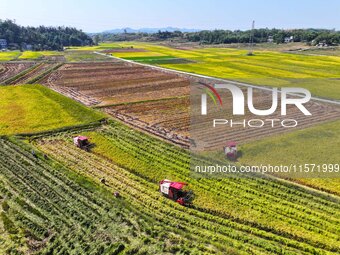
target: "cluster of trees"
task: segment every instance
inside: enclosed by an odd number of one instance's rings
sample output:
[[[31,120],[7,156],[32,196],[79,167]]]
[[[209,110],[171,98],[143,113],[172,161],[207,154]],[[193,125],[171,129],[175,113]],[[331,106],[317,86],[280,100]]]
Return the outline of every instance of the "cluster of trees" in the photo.
[[[139,40],[143,38],[148,38],[149,34],[145,33],[122,33],[118,34],[108,33],[101,33],[97,34],[94,34],[92,37],[95,44],[98,44],[99,42],[110,41],[130,41]]]
[[[0,39],[6,39],[8,44],[14,44],[20,49],[22,49],[28,44],[32,45],[32,50],[63,50],[63,47],[70,46],[74,46],[93,45],[93,41],[92,38],[82,31],[75,28],[69,27],[47,27],[43,26],[35,27],[26,27],[17,25],[14,21],[10,20],[0,20]]]
[[[240,43],[248,43],[252,32],[251,30],[244,31],[238,30],[233,31],[229,30],[215,30],[211,31],[205,30],[198,32],[188,32],[184,33],[180,31],[168,32],[170,31],[159,31],[153,34],[141,33],[108,34],[97,34],[96,36],[98,41],[103,41],[107,40],[110,41],[143,40],[159,40],[176,39],[176,38],[194,42],[199,42],[203,44]],[[253,34],[253,42],[258,43],[267,42],[270,37],[274,43],[284,43],[286,38],[293,37],[292,42],[305,42],[311,44],[325,43],[329,45],[336,45],[340,44],[340,31],[321,29],[296,29],[292,30],[272,29],[264,28],[266,29],[254,29]]]
[[[340,43],[340,33],[339,31],[320,29],[296,29],[292,30],[272,29],[254,29],[253,34],[253,39],[255,43],[267,42],[268,38],[272,38],[274,43],[284,43],[286,38],[292,37],[292,42],[303,42],[317,44],[321,42],[326,43],[330,45],[336,45]],[[208,44],[231,43],[248,43],[251,34],[251,30],[243,31],[238,30],[234,31],[224,30],[215,30],[213,31],[202,31],[194,33],[187,33],[186,38],[190,41],[194,41]]]

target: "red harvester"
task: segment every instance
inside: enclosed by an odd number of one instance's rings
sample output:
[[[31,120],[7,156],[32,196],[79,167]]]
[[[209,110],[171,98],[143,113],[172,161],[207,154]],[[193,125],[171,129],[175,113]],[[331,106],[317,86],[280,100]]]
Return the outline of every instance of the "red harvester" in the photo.
[[[88,137],[84,136],[78,136],[73,138],[74,145],[86,151],[89,151],[90,145],[91,145],[89,141]]]
[[[160,191],[163,195],[175,201],[184,206],[188,205],[192,202],[193,198],[193,193],[194,192],[190,191],[183,190],[183,187],[187,185],[187,183],[181,182],[175,182],[168,180],[164,180],[160,181],[160,186],[159,184]]]
[[[237,158],[237,143],[233,141],[229,141],[224,148],[224,152],[226,156],[229,160],[231,160],[235,161]]]

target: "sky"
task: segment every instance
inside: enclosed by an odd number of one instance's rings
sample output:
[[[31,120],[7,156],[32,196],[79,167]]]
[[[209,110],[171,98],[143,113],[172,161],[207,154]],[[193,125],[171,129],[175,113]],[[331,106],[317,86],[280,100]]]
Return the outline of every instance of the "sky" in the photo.
[[[129,27],[134,28],[155,28],[170,27],[205,29],[228,29],[232,30],[239,29],[243,30],[250,29],[252,20],[255,20],[255,28],[281,28],[285,29],[300,28],[324,28],[340,30],[340,0],[219,0],[94,0],[0,0],[0,19],[15,19],[17,24],[27,26],[36,26],[40,25],[53,26],[63,25],[76,27],[86,32],[99,32],[112,29]]]

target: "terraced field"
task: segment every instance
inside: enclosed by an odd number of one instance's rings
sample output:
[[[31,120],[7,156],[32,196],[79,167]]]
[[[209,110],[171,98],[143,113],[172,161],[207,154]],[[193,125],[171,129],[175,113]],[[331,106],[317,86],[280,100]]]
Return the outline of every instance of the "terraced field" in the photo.
[[[230,178],[217,179],[202,178],[198,179],[191,177],[189,170],[189,156],[187,152],[176,147],[162,142],[117,123],[113,123],[94,132],[83,132],[90,137],[95,146],[90,153],[78,149],[73,146],[71,139],[72,135],[66,133],[51,137],[41,138],[35,142],[36,146],[48,155],[79,174],[97,180],[104,177],[107,181],[107,189],[111,192],[119,190],[125,201],[145,214],[150,215],[172,229],[178,229],[185,239],[193,240],[198,239],[201,244],[197,249],[211,254],[221,252],[225,254],[240,254],[244,253],[267,254],[311,254],[336,253],[340,252],[338,227],[340,213],[339,198],[317,192],[280,180],[241,174]],[[183,207],[162,197],[158,192],[158,181],[165,178],[189,182],[189,187],[195,192],[196,198],[192,207]]]

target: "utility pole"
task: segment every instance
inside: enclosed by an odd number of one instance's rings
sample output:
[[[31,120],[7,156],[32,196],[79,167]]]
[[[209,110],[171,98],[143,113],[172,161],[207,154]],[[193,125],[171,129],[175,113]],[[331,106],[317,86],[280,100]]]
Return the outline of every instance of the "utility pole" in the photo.
[[[251,30],[249,42],[250,48],[248,54],[246,55],[251,56],[253,55],[253,49],[254,39],[254,35],[255,21],[253,20],[252,24],[252,28]]]

